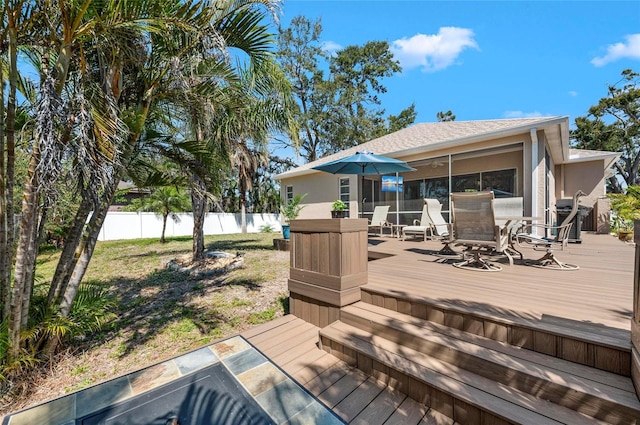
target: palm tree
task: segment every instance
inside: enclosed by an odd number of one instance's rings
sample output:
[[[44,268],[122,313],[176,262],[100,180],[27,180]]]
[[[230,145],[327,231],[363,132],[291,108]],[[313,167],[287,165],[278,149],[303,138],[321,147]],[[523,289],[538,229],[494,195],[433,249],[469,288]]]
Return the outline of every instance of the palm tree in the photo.
[[[177,223],[179,222],[179,216],[175,213],[189,211],[191,206],[189,196],[185,191],[178,187],[174,186],[162,186],[154,189],[150,195],[136,200],[132,203],[131,208],[140,211],[154,212],[162,217],[163,222],[160,242],[165,244],[165,233],[167,220],[170,215],[172,220]]]
[[[266,15],[257,11],[244,12],[236,21],[221,21],[220,32],[236,44],[239,37],[246,42],[235,45],[247,53],[247,61],[242,65],[231,67],[217,56],[203,59],[200,54],[194,56],[191,65],[185,60],[181,92],[177,97],[182,103],[179,109],[183,115],[188,117],[189,139],[198,146],[207,146],[207,157],[186,155],[190,159],[182,163],[191,168],[192,176],[191,192],[194,217],[194,231],[193,260],[200,259],[204,252],[203,233],[204,214],[208,209],[208,195],[217,195],[222,182],[220,172],[225,170],[221,164],[231,161],[235,158],[243,158],[240,172],[249,171],[248,178],[241,178],[241,198],[245,199],[247,188],[251,183],[253,152],[243,149],[249,140],[258,145],[266,145],[269,132],[274,129],[288,129],[291,125],[289,109],[293,103],[288,82],[270,54],[270,49],[274,42],[263,23]]]
[[[140,51],[164,37],[172,43],[177,32],[194,34],[209,23],[211,8],[202,8],[200,2],[175,0],[142,0],[135,2],[94,2],[83,0],[73,0],[62,2],[15,2],[18,11],[35,9],[36,18],[29,27],[32,38],[22,44],[31,47],[42,76],[36,119],[36,136],[31,143],[29,171],[25,186],[19,234],[15,260],[14,280],[10,298],[11,308],[9,314],[10,357],[17,357],[22,344],[20,333],[26,322],[33,285],[40,198],[47,195],[43,188],[54,188],[59,174],[61,159],[74,160],[84,198],[76,217],[75,234],[70,238],[69,248],[62,253],[60,278],[53,282],[55,296],[52,301],[60,304],[61,314],[68,316],[79,285],[91,255],[108,204],[113,195],[131,146],[122,142],[136,140],[143,129],[145,113],[123,115],[121,101],[122,89],[127,83],[125,73],[138,68]],[[91,208],[94,212],[85,239],[79,236]],[[157,57],[165,57],[168,64],[169,52],[159,49]],[[149,104],[150,92],[145,92],[142,97]],[[193,37],[177,37],[193,44]],[[134,117],[125,125],[124,116]]]

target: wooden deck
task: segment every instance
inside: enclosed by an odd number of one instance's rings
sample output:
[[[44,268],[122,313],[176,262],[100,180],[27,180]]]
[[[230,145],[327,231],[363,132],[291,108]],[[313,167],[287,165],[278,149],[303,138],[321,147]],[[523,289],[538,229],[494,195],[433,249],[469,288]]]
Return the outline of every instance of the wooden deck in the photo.
[[[500,262],[503,268],[501,272],[477,272],[458,269],[450,265],[437,262],[437,258],[427,253],[439,250],[443,245],[437,242],[403,241],[392,238],[378,238],[372,242],[369,252],[389,254],[394,256],[369,262],[369,286],[437,301],[443,301],[490,312],[507,313],[522,317],[551,322],[578,321],[580,325],[591,324],[629,330],[632,310],[634,247],[608,235],[599,235],[582,232],[582,244],[570,244],[565,251],[555,251],[558,258],[565,262],[579,265],[581,269],[574,271],[562,271],[546,270],[523,265],[519,260],[511,267],[505,260]],[[541,257],[543,253],[524,248],[524,259],[535,259]]]
[[[571,244],[567,250],[556,252],[560,259],[581,266],[578,271],[559,271],[543,270],[523,265],[518,261],[511,268],[505,261],[502,272],[486,273],[461,270],[439,261],[429,253],[441,248],[438,242],[402,241],[388,237],[370,239],[370,257],[381,257],[369,262],[369,279],[362,292],[375,305],[386,307],[400,318],[403,309],[398,299],[423,300],[434,305],[448,305],[487,316],[512,317],[528,323],[549,327],[557,326],[580,333],[594,334],[594,339],[628,341],[632,304],[634,249],[609,235],[582,234],[583,244]],[[441,392],[430,390],[430,408],[418,402],[410,381],[397,375],[388,367],[346,348],[335,356],[320,348],[319,337],[320,329],[293,315],[289,315],[243,333],[244,337],[348,423],[374,424],[454,424],[453,418],[464,410],[459,423],[476,423],[472,415],[475,410]],[[630,409],[637,409],[638,404],[628,378],[613,378],[624,380],[620,385],[628,396]],[[590,417],[580,417],[579,422],[567,416],[567,420],[552,423],[596,423]],[[525,258],[537,258],[542,253],[526,250]],[[600,408],[599,417],[607,418],[605,409]],[[499,419],[492,419],[490,423],[510,423]],[[442,411],[451,411],[448,418]],[[358,369],[348,364],[358,364]]]

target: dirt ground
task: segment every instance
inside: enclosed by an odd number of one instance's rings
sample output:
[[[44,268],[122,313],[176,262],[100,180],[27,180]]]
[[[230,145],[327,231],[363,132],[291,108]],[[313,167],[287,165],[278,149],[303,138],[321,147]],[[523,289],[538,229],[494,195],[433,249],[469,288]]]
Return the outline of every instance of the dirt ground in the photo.
[[[116,281],[110,290],[118,301],[118,307],[110,329],[84,339],[72,341],[50,363],[41,364],[29,373],[13,378],[0,389],[0,416],[32,406],[163,361],[283,315],[286,305],[289,252],[263,251],[244,254],[242,267],[223,273],[211,273],[213,260],[209,260],[186,272],[159,268],[147,279]],[[198,269],[209,273],[198,275]]]

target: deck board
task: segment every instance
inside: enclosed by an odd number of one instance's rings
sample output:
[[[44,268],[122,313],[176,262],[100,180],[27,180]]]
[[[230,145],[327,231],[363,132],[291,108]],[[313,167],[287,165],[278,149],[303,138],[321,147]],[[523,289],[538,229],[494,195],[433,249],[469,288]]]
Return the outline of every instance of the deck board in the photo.
[[[369,403],[350,423],[352,424],[361,425],[386,424],[387,420],[391,417],[407,397],[406,395],[386,387],[380,392],[376,398]]]
[[[352,392],[368,379],[367,375],[357,370],[348,372],[318,395],[318,398],[331,408],[335,407],[339,403]]]
[[[374,401],[378,395],[382,393],[384,389],[384,385],[378,382],[373,378],[369,378],[364,381],[347,396],[334,406],[334,410],[341,418],[350,423]],[[374,421],[369,424],[374,425],[382,423]]]
[[[428,410],[426,406],[417,402],[407,396],[403,401],[389,418],[385,421],[384,425],[417,425],[425,415]]]
[[[582,232],[582,244],[570,244],[566,250],[556,252],[557,257],[564,261],[578,264],[581,270],[563,271],[546,270],[524,265],[518,261],[512,266],[502,263],[503,271],[495,273],[484,273],[458,269],[448,264],[436,262],[437,258],[426,253],[437,251],[443,245],[434,241],[402,241],[392,238],[377,238],[369,250],[394,255],[369,262],[369,286],[382,288],[411,296],[422,296],[436,301],[440,300],[487,311],[506,312],[540,320],[553,320],[557,318],[579,322],[585,327],[590,324],[597,324],[629,331],[632,306],[634,248],[608,235],[598,235]],[[523,248],[524,258],[532,259],[541,256],[541,252]]]

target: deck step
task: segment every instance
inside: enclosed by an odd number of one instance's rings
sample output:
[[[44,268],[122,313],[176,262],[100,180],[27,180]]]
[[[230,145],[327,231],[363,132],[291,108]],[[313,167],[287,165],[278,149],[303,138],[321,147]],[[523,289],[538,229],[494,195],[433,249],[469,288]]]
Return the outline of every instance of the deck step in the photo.
[[[426,356],[415,350],[401,346],[357,328],[338,321],[322,329],[320,333],[323,346],[327,351],[339,358],[383,380],[387,380],[399,390],[406,393],[411,397],[450,418],[460,425],[475,424],[538,424],[542,425],[575,424],[602,424],[606,423],[508,387],[445,362]]]
[[[416,354],[410,361],[430,364],[438,372],[471,385],[480,381],[482,391],[488,391],[498,397],[504,397],[503,391],[516,393],[529,402],[542,401],[545,409],[551,409],[547,415],[562,422],[573,420],[567,411],[579,414],[577,422],[584,421],[586,417],[594,417],[609,423],[634,423],[640,416],[640,405],[629,378],[509,345],[479,336],[364,303],[357,303],[342,309],[341,320],[331,327],[350,336],[350,342],[341,346],[359,351],[347,344],[362,345],[362,341],[373,344],[373,352],[379,349],[406,357],[406,350],[411,350]],[[320,335],[328,338],[327,328]]]
[[[405,296],[397,292],[374,286],[367,285],[362,288],[362,301],[366,303],[409,315],[437,324],[464,331],[576,363],[629,377],[631,372],[631,348],[630,331],[598,325],[545,316],[541,319],[499,312],[494,309],[484,310],[450,302],[419,297]]]

